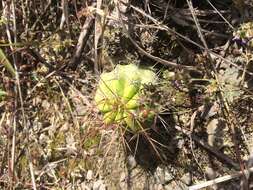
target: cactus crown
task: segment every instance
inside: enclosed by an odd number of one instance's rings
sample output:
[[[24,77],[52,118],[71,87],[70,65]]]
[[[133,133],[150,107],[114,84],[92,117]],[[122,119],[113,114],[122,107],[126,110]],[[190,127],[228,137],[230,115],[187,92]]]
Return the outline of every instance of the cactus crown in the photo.
[[[138,119],[140,116],[141,105],[140,102],[141,91],[146,84],[154,84],[156,80],[156,76],[154,72],[148,69],[144,69],[140,68],[133,64],[127,65],[117,65],[113,71],[106,73],[101,74],[100,80],[98,86],[95,97],[95,101],[98,108],[103,114],[103,119],[106,124],[121,123],[125,124],[129,128],[133,131],[137,131],[140,127],[138,123]],[[149,120],[152,116],[152,113],[149,117]]]

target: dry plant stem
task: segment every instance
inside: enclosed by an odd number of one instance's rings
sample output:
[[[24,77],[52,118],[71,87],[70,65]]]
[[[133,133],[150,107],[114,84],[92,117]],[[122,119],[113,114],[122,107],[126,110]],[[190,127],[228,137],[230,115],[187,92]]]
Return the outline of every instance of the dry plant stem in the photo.
[[[65,162],[67,159],[68,158],[66,158],[56,161],[48,163],[44,166],[43,167],[37,177],[36,180],[40,180],[40,179],[44,174],[49,172],[51,169],[56,167],[57,165],[57,164]]]
[[[82,29],[78,39],[78,43],[77,43],[75,52],[72,59],[70,61],[69,66],[74,69],[76,68],[80,60],[81,55],[84,48],[87,43],[87,42],[92,31],[94,26],[94,18],[92,16],[88,16],[85,21],[84,26],[83,24]]]
[[[94,61],[95,59],[94,65],[94,69],[97,74],[101,73],[100,72],[101,63],[100,63],[98,47],[99,43],[99,40],[102,34],[101,17],[101,15],[97,14],[96,13],[95,22],[95,26],[94,43]],[[97,2],[96,6],[97,10],[100,10],[102,5],[102,0],[97,0]]]
[[[27,16],[25,9],[26,6],[24,2],[26,0],[22,0],[21,3],[22,15],[23,13],[22,17],[23,15],[22,23],[25,27],[26,34],[28,31],[28,26],[29,28]]]
[[[62,15],[61,19],[60,28],[62,30],[64,26],[65,21],[67,25],[67,29],[69,33],[70,31],[69,22],[68,5],[68,1],[66,0],[61,0]]]
[[[33,31],[35,30],[37,23],[39,23],[41,19],[44,15],[44,14],[48,13],[46,12],[50,10],[47,9],[49,9],[52,2],[52,0],[49,0],[43,12],[41,13],[33,24],[30,30]],[[29,6],[29,0],[26,0],[26,6]],[[29,16],[29,8],[28,10],[28,18]]]
[[[127,36],[131,42],[136,48],[140,53],[155,61],[160,63],[166,66],[174,67],[176,68],[180,68],[188,70],[196,70],[195,67],[190,66],[180,65],[176,63],[162,59],[162,58],[157,57],[150,54],[140,47],[130,35],[129,32],[126,27],[122,18],[122,16],[120,12],[119,5],[118,3],[117,6],[119,12],[119,16],[122,26],[124,32]]]
[[[199,23],[195,13],[194,10],[192,3],[190,0],[187,0],[187,3],[191,12],[193,19],[197,28],[197,31],[202,42],[204,46],[206,51],[208,54],[209,58],[211,58],[211,57],[207,50],[209,49],[207,45],[206,41],[202,33],[202,29]],[[194,120],[197,113],[197,111],[195,111],[192,118],[191,119],[191,133],[190,137],[191,145],[191,149],[194,156],[194,158],[196,157],[195,156],[192,143],[192,133],[194,129],[193,130],[194,126]],[[204,175],[205,177],[205,174],[204,170],[200,166],[197,161],[195,158],[197,165],[198,164],[200,168]],[[212,62],[213,69],[214,68],[215,68],[213,64]]]
[[[16,141],[16,117],[14,117],[13,124],[12,123],[13,127],[12,142],[11,157],[11,170],[12,174],[11,179],[12,177],[12,181],[15,181],[14,170],[15,157]]]
[[[221,13],[218,9],[217,11],[217,8],[208,0],[207,1],[210,5],[220,16],[228,25],[233,31],[234,29],[234,28],[229,22]]]
[[[116,134],[118,130],[118,128],[122,127],[119,125],[116,127],[117,128],[113,130],[112,134],[110,134],[111,138],[111,142],[110,140],[109,145],[107,145],[107,149],[105,153],[104,154],[103,158],[100,164],[98,164],[97,171],[95,175],[95,176],[99,176],[98,175],[102,167],[106,157],[109,153],[111,147],[114,142],[116,142],[117,135]],[[102,142],[102,138],[101,136],[101,140]]]
[[[43,83],[41,82],[44,82],[45,81],[56,73],[56,71],[49,73],[48,75],[38,81],[38,82],[29,92],[25,100],[25,101],[31,97],[33,93],[36,89],[38,87]]]
[[[185,17],[185,15],[177,15],[177,12],[176,14],[171,16],[171,19],[179,25],[184,26],[190,27],[196,30],[198,30],[198,29],[195,25],[191,25],[193,24],[187,22],[187,20],[193,21],[195,20],[190,17]],[[230,36],[220,33],[216,33],[218,32],[211,31],[201,28],[200,29],[201,31],[205,33],[207,34],[205,35],[211,35],[227,39]],[[199,22],[210,23],[223,23],[225,22],[213,21],[214,22],[207,20],[202,20],[204,19],[200,20],[198,19]]]
[[[252,167],[247,170],[236,172],[232,174],[224,176],[211,180],[195,185],[189,187],[189,190],[197,190],[213,185],[227,181],[231,180],[232,179],[240,177],[245,173],[249,172],[249,173],[253,172],[253,167]]]
[[[22,117],[22,125],[24,129],[26,136],[28,142],[29,140],[29,136],[27,124],[25,114],[21,88],[19,77],[18,69],[16,58],[17,60],[15,53],[12,54],[13,60],[13,62],[16,73],[15,77],[16,81],[16,87],[15,91],[17,96],[15,104],[16,104],[16,109],[19,109],[17,108],[18,102],[17,103],[18,99],[20,101]],[[11,10],[13,18],[13,20],[12,18],[13,23],[14,45],[10,45],[11,50],[14,52],[15,50],[15,45],[17,42],[17,31],[16,24],[15,5],[15,0],[11,0]],[[12,175],[14,178],[14,167],[15,151],[15,147],[16,139],[15,135],[16,131],[16,123],[17,117],[15,114],[13,122],[14,129],[13,127],[13,132],[12,147],[13,145],[12,149],[12,159],[11,170],[13,167]],[[34,175],[33,166],[31,160],[29,148],[29,146],[26,150],[26,155],[28,159],[29,163],[29,167],[32,180],[33,188],[35,190],[36,190],[36,185]],[[13,44],[12,40],[8,23],[10,23],[10,20],[9,15],[7,18],[6,31],[8,38],[10,44]],[[3,8],[4,6],[7,10],[9,8],[8,4],[3,3]],[[6,13],[9,14],[11,13]]]
[[[12,144],[11,151],[11,158],[9,163],[8,164],[9,175],[11,180],[10,184],[10,188],[13,188],[15,176],[14,175],[14,169],[15,155],[16,137],[16,116],[13,112],[12,119],[11,119],[13,123],[12,122],[13,129],[12,138],[12,142],[7,144]],[[14,2],[12,0],[11,3],[11,8],[10,6],[10,2],[5,4],[5,2],[2,2],[3,8],[4,8],[3,12],[3,16],[6,18],[7,22],[5,25],[6,27],[6,32],[8,39],[9,43],[12,44],[12,40],[11,33],[9,27],[11,10],[13,14],[13,10],[14,12],[14,19],[12,20],[15,20]],[[16,69],[16,57],[13,53],[12,56],[14,64],[15,69]],[[13,25],[14,30],[16,30],[16,25],[15,27],[16,21],[14,21],[13,23],[14,27]],[[15,70],[15,74],[14,76],[17,81],[17,74],[16,70]],[[14,47],[12,46],[10,46],[11,50],[14,51]],[[15,102],[15,108],[17,104],[17,103],[16,99]],[[9,145],[8,146],[8,150],[10,149]],[[16,36],[14,39],[16,40]],[[16,34],[16,32],[13,33]],[[15,109],[17,109],[16,107]],[[16,89],[15,90],[16,92]]]
[[[240,165],[241,172],[242,171],[244,171],[244,165],[242,161],[239,149],[239,146],[236,138],[235,129],[235,122],[234,122],[230,113],[229,107],[225,99],[225,102],[224,100],[224,96],[222,92],[220,97],[224,103],[227,114],[227,118],[228,118],[230,124],[230,128],[232,133],[232,139],[235,146],[235,150],[237,159]],[[198,33],[201,40],[204,45],[205,49],[205,50],[208,54],[210,61],[211,59],[210,53],[207,50],[209,49],[203,35],[201,31],[201,27],[196,16],[194,12],[194,9],[191,1],[189,0],[187,0],[188,5],[192,14],[192,16],[196,25],[198,29]],[[217,74],[216,68],[215,67],[213,63],[211,63],[214,74],[220,90],[221,93],[222,91],[222,89],[220,83],[216,74]],[[243,176],[246,181],[247,179],[245,175],[244,174]]]
[[[5,147],[5,151],[2,152],[4,152],[3,155],[2,163],[0,165],[0,176],[2,176],[5,168],[5,163],[7,159],[7,155],[9,155],[8,152],[9,148],[8,150],[9,143],[6,143]],[[6,117],[6,121],[8,121],[8,114],[5,112],[4,112],[0,121],[0,126],[4,126],[2,124]]]
[[[69,101],[68,100],[68,99],[65,95],[62,88],[59,83],[55,78],[54,80],[55,82],[60,89],[60,90],[65,102],[66,103],[72,118],[74,123],[79,130],[80,126],[78,121],[74,115]]]
[[[231,61],[214,52],[211,50],[207,49],[201,45],[197,43],[185,36],[177,32],[163,24],[158,21],[150,15],[147,14],[141,10],[131,5],[130,7],[144,16],[148,17],[155,25],[156,26],[144,25],[135,25],[137,26],[141,26],[147,28],[154,28],[167,31],[170,35],[175,35],[198,47],[203,50],[205,50],[210,54],[217,58],[218,58],[227,63],[232,65],[238,69],[242,71],[245,69],[237,65]],[[253,72],[246,71],[246,73],[252,76],[253,76]]]
[[[209,49],[207,45],[206,41],[202,33],[202,29],[199,23],[195,13],[194,10],[192,3],[190,0],[187,0],[187,3],[191,12],[193,19],[197,28],[197,31],[200,38],[204,46],[206,51],[208,50],[206,49]]]
[[[224,162],[229,166],[232,167],[237,170],[240,169],[240,166],[233,160],[226,155],[218,151],[206,143],[200,140],[193,134],[190,133],[192,132],[189,132],[178,126],[174,127],[179,131],[183,133],[185,135],[190,138],[191,135],[192,140],[193,140],[202,147],[209,152],[218,159]]]
[[[223,99],[225,107],[225,116],[228,120],[228,122],[230,125],[230,127],[232,135],[232,139],[235,146],[235,150],[237,159],[239,163],[241,171],[242,171],[244,183],[247,183],[247,177],[245,173],[244,174],[245,168],[245,167],[240,154],[239,144],[237,139],[236,137],[236,133],[235,129],[236,123],[235,118],[236,118],[232,113],[226,100]],[[246,186],[244,190],[246,190],[248,189]],[[222,98],[225,96],[220,97]]]
[[[192,136],[194,129],[194,123],[195,125],[194,121],[198,112],[199,111],[195,111],[191,117],[190,124],[190,131],[191,133],[189,137],[190,137],[190,145],[191,151],[193,155],[195,161],[197,165],[200,169],[203,174],[205,179],[206,179],[206,177],[205,173],[203,169],[199,163],[195,154],[193,146],[193,141]]]

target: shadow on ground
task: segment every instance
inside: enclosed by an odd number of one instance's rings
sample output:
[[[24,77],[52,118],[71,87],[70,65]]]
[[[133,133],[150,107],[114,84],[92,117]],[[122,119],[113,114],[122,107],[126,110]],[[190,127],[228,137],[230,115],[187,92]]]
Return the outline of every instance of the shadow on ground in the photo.
[[[163,115],[161,119],[157,119],[156,125],[145,132],[142,132],[136,135],[129,133],[125,133],[125,139],[128,144],[127,155],[132,155],[135,159],[137,164],[143,168],[146,171],[153,173],[160,164],[164,164],[166,165],[173,162],[177,157],[178,150],[177,146],[178,142],[176,138],[175,122],[172,114]]]

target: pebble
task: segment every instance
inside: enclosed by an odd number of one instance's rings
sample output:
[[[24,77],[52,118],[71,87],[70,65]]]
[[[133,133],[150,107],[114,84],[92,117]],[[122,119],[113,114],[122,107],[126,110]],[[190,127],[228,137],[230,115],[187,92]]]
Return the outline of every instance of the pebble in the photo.
[[[183,175],[181,179],[182,182],[187,185],[191,185],[192,181],[191,174],[189,173],[187,173]]]
[[[135,158],[132,156],[128,156],[127,161],[129,168],[130,169],[134,169],[132,168],[136,167],[137,164]]]
[[[96,190],[106,190],[106,187],[103,181],[104,180],[99,180],[95,182],[94,181],[93,188],[91,189]]]
[[[82,184],[81,182],[81,188],[80,186],[81,190],[90,190],[92,189],[83,182]]]
[[[217,175],[215,171],[211,168],[210,167],[206,167],[205,169],[205,173],[208,179],[215,179]]]
[[[173,175],[167,171],[165,171],[164,178],[165,182],[169,182],[169,181],[173,180]]]
[[[92,180],[93,174],[92,170],[88,170],[87,174],[86,175],[86,179],[88,180]]]

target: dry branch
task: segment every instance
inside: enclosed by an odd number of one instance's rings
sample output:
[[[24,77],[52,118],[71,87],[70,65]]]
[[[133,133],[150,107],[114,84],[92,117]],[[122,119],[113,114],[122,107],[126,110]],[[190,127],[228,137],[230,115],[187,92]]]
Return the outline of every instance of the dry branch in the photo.
[[[86,19],[81,31],[80,36],[79,34],[78,42],[76,46],[76,50],[75,53],[69,63],[69,67],[75,69],[77,66],[80,60],[81,55],[85,46],[86,45],[90,35],[94,27],[94,18],[92,16],[88,16]]]
[[[198,190],[212,185],[216,185],[216,184],[231,180],[232,179],[240,177],[245,173],[250,172],[248,173],[253,172],[253,167],[252,167],[247,170],[236,172],[232,174],[224,176],[211,180],[195,185],[189,187],[189,190]]]

